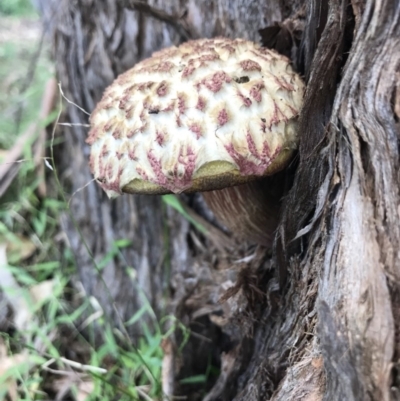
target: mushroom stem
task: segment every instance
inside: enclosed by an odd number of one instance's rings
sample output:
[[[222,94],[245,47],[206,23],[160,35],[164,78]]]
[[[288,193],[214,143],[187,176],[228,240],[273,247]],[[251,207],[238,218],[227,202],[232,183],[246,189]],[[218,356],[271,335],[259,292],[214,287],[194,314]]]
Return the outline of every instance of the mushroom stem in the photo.
[[[266,177],[260,180],[250,182],[240,185],[212,191],[204,192],[203,196],[206,202],[215,215],[217,219],[229,229],[237,238],[269,247],[272,246],[275,231],[278,225],[279,219],[281,199],[284,192],[285,184],[284,176],[278,173],[276,176]]]

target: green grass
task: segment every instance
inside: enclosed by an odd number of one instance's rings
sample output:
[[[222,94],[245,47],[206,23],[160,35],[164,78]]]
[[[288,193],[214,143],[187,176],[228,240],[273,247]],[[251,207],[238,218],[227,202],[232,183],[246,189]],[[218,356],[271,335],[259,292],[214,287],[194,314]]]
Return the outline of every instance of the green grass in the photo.
[[[62,273],[54,272],[52,280],[54,284],[51,295],[36,305],[32,304],[32,316],[28,330],[18,332],[11,337],[2,333],[10,355],[23,356],[23,361],[10,369],[0,377],[0,400],[8,392],[7,380],[19,381],[18,390],[20,399],[39,399],[34,394],[33,388],[43,388],[48,376],[47,372],[65,372],[72,366],[74,371],[81,374],[80,382],[92,383],[91,392],[85,400],[113,400],[117,394],[119,400],[132,400],[139,399],[139,392],[144,392],[153,399],[157,399],[161,396],[160,380],[162,357],[161,342],[177,328],[182,330],[187,340],[189,333],[183,326],[174,320],[169,331],[163,333],[148,303],[126,324],[133,324],[136,318],[151,317],[155,326],[156,330],[150,330],[147,324],[142,325],[144,335],[138,340],[137,347],[125,340],[124,335],[93,308],[89,298],[84,299],[78,308],[72,310],[63,299],[63,294],[67,287],[67,281]],[[84,313],[98,316],[96,321],[104,334],[104,343],[96,348],[82,336],[79,329],[81,318]],[[84,351],[78,361],[62,359],[68,345]],[[32,285],[35,280],[32,276],[27,280],[26,274],[20,275],[22,269],[14,268],[13,272],[19,282]],[[77,393],[80,391],[78,383],[71,385],[70,391]],[[25,288],[23,297],[30,298],[29,290]],[[68,332],[68,338],[61,338],[61,331]],[[71,338],[76,338],[71,345]]]

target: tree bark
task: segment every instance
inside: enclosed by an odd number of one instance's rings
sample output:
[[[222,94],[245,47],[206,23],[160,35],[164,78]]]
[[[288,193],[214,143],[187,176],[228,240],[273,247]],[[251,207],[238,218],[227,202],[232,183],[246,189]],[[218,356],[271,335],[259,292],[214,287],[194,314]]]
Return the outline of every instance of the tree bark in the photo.
[[[85,186],[91,179],[88,164],[87,128],[77,125],[62,130],[63,143],[57,148],[57,161],[64,184],[72,195],[71,208],[73,216],[94,259],[100,261],[115,248],[115,241],[122,238],[132,240],[131,245],[120,250],[98,276],[88,251],[67,215],[62,220],[77,262],[80,281],[88,294],[94,296],[116,325],[128,319],[142,304],[139,289],[143,290],[157,314],[172,312],[195,332],[183,354],[183,370],[176,371],[176,380],[185,373],[202,373],[211,354],[213,362],[221,366],[220,376],[210,383],[205,397],[191,395],[193,400],[391,400],[399,399],[400,235],[399,215],[400,23],[400,5],[399,1],[347,0],[276,0],[152,1],[145,3],[136,1],[48,0],[54,10],[50,19],[58,75],[66,97],[90,113],[104,89],[116,76],[156,50],[192,38],[222,35],[258,40],[260,31],[262,42],[290,56],[294,65],[307,82],[304,106],[300,116],[299,131],[301,142],[295,165],[288,172],[288,181],[294,181],[283,201],[282,213],[272,255],[243,243],[233,246],[234,240],[216,225],[198,195],[183,198],[188,211],[212,228],[204,235],[178,213],[155,197],[125,196],[110,202],[94,182]],[[87,124],[87,115],[68,103],[65,120],[74,124]],[[140,327],[129,327],[131,336],[137,336]]]

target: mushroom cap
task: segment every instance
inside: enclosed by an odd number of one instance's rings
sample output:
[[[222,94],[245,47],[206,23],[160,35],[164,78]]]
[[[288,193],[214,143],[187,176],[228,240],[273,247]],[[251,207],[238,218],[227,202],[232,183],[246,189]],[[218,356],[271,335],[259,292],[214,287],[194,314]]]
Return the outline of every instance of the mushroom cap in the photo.
[[[270,175],[282,169],[287,163],[297,145],[296,120],[303,101],[304,85],[299,75],[294,72],[288,58],[252,42],[240,39],[215,38],[190,41],[179,46],[161,50],[118,77],[107,89],[90,118],[91,128],[87,141],[91,145],[90,166],[95,178],[110,197],[125,193],[161,194],[212,190],[235,185],[256,179],[260,176]]]

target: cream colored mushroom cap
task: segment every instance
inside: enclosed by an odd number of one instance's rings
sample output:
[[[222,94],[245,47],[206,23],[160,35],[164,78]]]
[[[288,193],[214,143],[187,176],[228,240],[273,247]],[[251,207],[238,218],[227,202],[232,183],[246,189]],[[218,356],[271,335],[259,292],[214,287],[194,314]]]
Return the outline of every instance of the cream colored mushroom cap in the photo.
[[[91,128],[87,141],[91,145],[90,166],[95,178],[111,198],[123,192],[153,194],[189,192],[211,190],[234,185],[255,179],[260,176],[272,174],[285,166],[297,145],[297,117],[302,105],[304,85],[299,75],[294,72],[288,59],[272,50],[263,48],[252,42],[240,39],[215,38],[192,41],[157,52],[150,58],[142,61],[116,79],[106,90],[101,101],[91,115]]]

